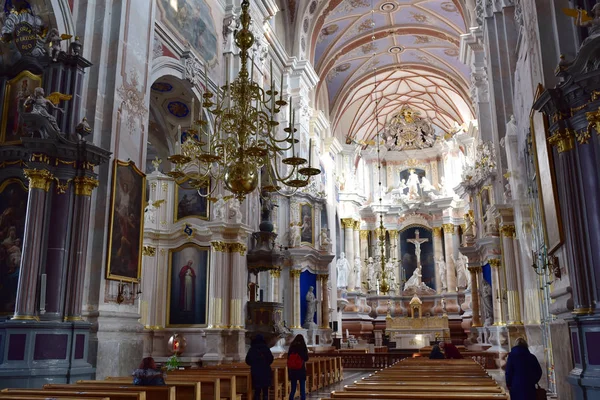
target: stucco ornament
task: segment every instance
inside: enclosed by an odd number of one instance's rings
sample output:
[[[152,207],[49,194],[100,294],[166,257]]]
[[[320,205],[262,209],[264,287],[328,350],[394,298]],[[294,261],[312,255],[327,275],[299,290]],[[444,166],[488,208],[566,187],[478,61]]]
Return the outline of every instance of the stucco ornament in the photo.
[[[145,103],[143,88],[140,90],[139,77],[137,71],[132,69],[129,74],[125,74],[122,85],[117,90],[117,94],[122,99],[118,111],[126,121],[126,125],[131,135],[138,127],[143,127],[143,122],[147,117],[148,110]],[[123,117],[123,112],[127,114]]]
[[[419,112],[414,110],[407,106],[403,106],[392,118],[386,125],[384,129],[384,133],[385,147],[393,151],[400,151],[412,149],[420,149],[429,148],[433,146],[436,140],[435,131],[429,119],[420,118]]]

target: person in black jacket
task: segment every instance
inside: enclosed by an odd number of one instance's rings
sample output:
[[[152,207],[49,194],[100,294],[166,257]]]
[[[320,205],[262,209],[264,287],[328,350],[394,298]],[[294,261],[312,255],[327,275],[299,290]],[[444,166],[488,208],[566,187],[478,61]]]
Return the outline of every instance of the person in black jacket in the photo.
[[[251,346],[247,354],[245,361],[251,368],[251,372],[252,384],[254,392],[254,400],[261,400],[261,392],[262,394],[262,400],[268,400],[268,392],[271,385],[271,378],[272,374],[271,365],[273,362],[274,358],[262,335],[257,334],[252,341]]]
[[[163,372],[158,369],[153,358],[151,357],[145,357],[142,361],[137,369],[133,372],[133,385],[152,386],[165,385],[164,376]]]
[[[445,359],[445,357],[443,353],[441,351],[439,345],[435,344],[437,345],[434,345],[431,351],[429,358],[432,359]]]
[[[289,396],[289,400],[294,400],[298,380],[300,383],[300,394],[301,400],[306,400],[306,379],[307,375],[305,362],[309,360],[308,351],[303,335],[297,334],[291,344],[288,351],[288,375],[291,385],[291,391]],[[296,366],[294,362],[298,357],[301,359],[301,368],[291,368]]]
[[[510,392],[511,400],[528,400],[536,398],[536,386],[542,375],[542,370],[536,357],[529,351],[527,342],[522,338],[518,338],[508,357],[505,373],[506,380],[506,384]]]

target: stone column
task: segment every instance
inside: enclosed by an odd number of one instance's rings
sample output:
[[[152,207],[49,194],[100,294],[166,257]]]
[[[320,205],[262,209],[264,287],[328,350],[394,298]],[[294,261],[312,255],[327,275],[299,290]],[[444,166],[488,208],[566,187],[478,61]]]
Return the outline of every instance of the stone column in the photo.
[[[91,201],[91,196],[94,188],[98,186],[99,182],[96,178],[88,176],[79,176],[74,178],[75,197],[73,209],[73,217],[72,224],[73,230],[71,235],[69,264],[67,268],[67,289],[66,298],[65,321],[76,321],[81,320],[85,270],[86,264],[88,242]]]
[[[458,257],[460,253],[459,250],[461,244],[460,241],[460,225],[454,225],[453,233],[452,237],[453,251],[454,257]]]
[[[361,282],[366,281],[368,275],[367,268],[367,263],[369,255],[368,241],[369,235],[369,230],[359,230],[360,246],[360,252],[362,259],[363,268],[362,271]],[[364,291],[365,289],[361,287]]]
[[[399,257],[399,253],[398,240],[399,234],[398,230],[388,230],[390,242],[390,249],[391,251],[390,256],[391,260],[395,262],[396,266],[394,272],[394,276],[396,284],[399,288],[400,282],[400,269],[398,266]]]
[[[455,228],[453,224],[449,223],[443,225],[444,235],[445,257],[446,262],[447,282],[447,293],[455,293],[457,284],[455,266],[454,262],[453,241],[453,237]]]
[[[506,275],[506,283],[508,306],[507,325],[522,325],[517,275],[517,256],[514,245],[515,228],[514,225],[503,225],[500,230],[502,239],[503,256]]]
[[[502,264],[500,259],[489,259],[488,262],[491,267],[492,277],[492,285],[493,291],[492,296],[493,302],[494,322],[494,326],[504,325],[504,319],[502,313],[502,298],[503,292],[501,287],[500,274],[500,269]]]
[[[247,249],[245,244],[239,243],[229,243],[230,258],[231,262],[230,278],[227,283],[230,288],[229,308],[230,316],[229,327],[232,329],[243,329],[244,325],[244,311],[246,287],[246,271],[245,254]]]
[[[348,276],[347,286],[349,291],[353,291],[354,289],[355,278],[354,277],[354,220],[351,218],[345,218],[341,220],[345,235],[344,240],[344,248],[345,256],[348,261],[350,268]]]
[[[354,235],[353,233],[354,243],[353,247],[354,249],[354,257],[357,257],[362,258],[360,257],[364,255],[361,253],[360,238],[360,221],[354,221]]]
[[[291,303],[292,305],[292,318],[291,329],[302,329],[301,318],[301,311],[300,284],[300,276],[302,271],[299,269],[290,269],[290,279],[292,291]]]
[[[434,257],[436,262],[435,275],[436,289],[438,294],[442,292],[442,281],[439,270],[437,267],[437,262],[440,257],[444,259],[442,236],[442,227],[433,227],[433,235]]]
[[[472,327],[482,327],[480,311],[479,283],[479,279],[481,272],[481,266],[469,266],[468,269],[470,274],[471,284],[472,306]]]
[[[27,206],[22,255],[19,274],[15,312],[12,320],[36,320],[36,306],[39,272],[42,260],[43,243],[45,227],[45,208],[46,198],[54,177],[50,171],[43,169],[24,169],[24,175],[29,181],[29,192]]]
[[[269,270],[270,284],[271,288],[270,293],[270,301],[275,302],[281,303],[280,292],[280,281],[281,269],[275,269]]]
[[[328,288],[329,276],[328,274],[319,274],[318,278],[320,282],[321,309],[321,314],[320,327],[325,329],[329,328],[329,292]]]
[[[211,252],[210,256],[211,260],[211,268],[209,288],[210,297],[208,323],[209,328],[217,329],[221,329],[225,328],[227,323],[223,313],[223,301],[224,295],[222,283],[226,281],[225,274],[226,269],[222,267],[225,263],[227,253],[225,253],[226,249],[225,243],[216,241],[211,243]]]

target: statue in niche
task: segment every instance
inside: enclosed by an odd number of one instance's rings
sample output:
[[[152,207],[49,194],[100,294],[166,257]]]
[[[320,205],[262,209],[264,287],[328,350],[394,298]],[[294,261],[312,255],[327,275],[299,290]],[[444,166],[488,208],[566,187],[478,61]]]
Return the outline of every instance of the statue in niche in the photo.
[[[34,97],[27,97],[23,103],[20,103],[19,110],[18,109],[20,122],[30,133],[39,132],[42,139],[54,138],[61,133],[55,117],[48,112],[48,108],[62,112],[65,111],[57,106],[61,100],[69,100],[73,97],[56,92],[45,98],[44,88],[39,87],[34,89]]]
[[[492,288],[490,284],[484,279],[482,281],[482,299],[484,315],[485,326],[489,326],[493,324],[494,315],[493,314],[493,307]]]
[[[224,196],[219,196],[217,201],[215,203],[213,209],[213,219],[219,221],[225,221],[226,216],[225,215],[226,208],[227,204],[223,197]]]
[[[425,192],[430,192],[435,190],[434,186],[432,185],[428,179],[424,176],[421,178],[421,182],[420,185],[424,193]]]
[[[240,201],[235,198],[231,198],[228,202],[228,208],[229,210],[228,215],[228,219],[234,222],[239,225],[242,221],[242,215],[240,207]]]
[[[361,281],[362,267],[361,260],[359,256],[356,256],[354,260],[354,271],[355,289],[361,290]]]
[[[467,288],[468,284],[467,278],[468,272],[466,266],[465,257],[460,253],[457,258],[454,259],[455,266],[457,275],[457,283],[458,287],[463,289]]]
[[[375,267],[375,263],[372,256],[368,258],[367,267],[367,272],[368,290],[376,290],[377,278],[377,276]]]
[[[417,174],[416,174],[414,170],[410,170],[410,173],[407,181],[408,193],[408,199],[411,200],[417,199],[419,196],[419,178]]]
[[[443,256],[440,256],[436,262],[436,266],[439,272],[441,287],[442,292],[447,290],[447,288],[446,264],[443,257]]]
[[[472,212],[469,212],[464,215],[465,222],[466,220],[466,225],[464,235],[463,242],[462,246],[465,247],[470,245],[473,241],[476,234],[475,227],[475,222],[474,217]]]
[[[332,244],[330,239],[328,233],[329,230],[326,228],[322,228],[320,232],[320,247],[321,251],[324,251],[328,253],[331,253],[332,249]]]
[[[301,238],[301,224],[297,223],[290,223],[290,229],[288,233],[288,243],[291,248],[300,246]]]
[[[349,263],[345,256],[345,252],[342,252],[336,264],[337,272],[337,288],[346,288],[348,285],[348,275],[350,268]]]
[[[314,321],[314,317],[317,309],[317,304],[318,302],[314,294],[314,287],[310,286],[305,298],[306,302],[306,313],[305,317],[304,326],[307,329],[311,329],[315,325]]]
[[[415,269],[412,275],[406,283],[404,289],[407,290],[411,288],[418,288],[421,286],[422,282],[422,268],[420,264]]]

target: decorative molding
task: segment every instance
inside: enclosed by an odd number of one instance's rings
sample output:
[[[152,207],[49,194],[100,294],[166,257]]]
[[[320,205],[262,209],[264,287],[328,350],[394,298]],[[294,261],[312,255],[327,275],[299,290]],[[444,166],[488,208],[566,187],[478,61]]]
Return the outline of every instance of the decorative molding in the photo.
[[[33,168],[35,169],[24,169],[23,172],[25,176],[29,181],[29,189],[40,189],[46,192],[49,190],[50,186],[54,179],[53,174],[49,171],[44,169],[40,170]]]
[[[299,278],[302,272],[300,269],[291,269],[290,272],[290,277],[293,278]]]
[[[511,237],[510,238],[514,237],[515,233],[515,226],[513,225],[502,225],[500,229],[501,234],[507,237]]]
[[[156,253],[156,248],[152,246],[146,245],[143,247],[142,254],[143,256],[154,257]]]
[[[342,227],[345,229],[354,229],[354,222],[353,218],[342,218],[341,221]]]
[[[359,221],[354,221],[354,224],[353,229],[356,230],[360,230],[360,226],[361,222]]]
[[[370,231],[368,230],[360,230],[359,236],[361,240],[367,240],[369,236]]]
[[[436,237],[442,237],[442,227],[433,227],[433,236]]]
[[[444,232],[445,233],[453,234],[455,231],[455,225],[451,223],[446,223],[442,225]]]
[[[94,189],[99,186],[99,182],[96,178],[85,176],[79,176],[74,178],[75,194],[82,196],[91,196]]]
[[[492,259],[488,259],[488,263],[489,263],[491,267],[498,268],[502,265],[501,260],[497,258],[490,258]]]
[[[575,143],[575,131],[568,128],[557,130],[553,135],[548,138],[548,143],[552,146],[557,148],[558,153],[568,152],[574,149]]]

